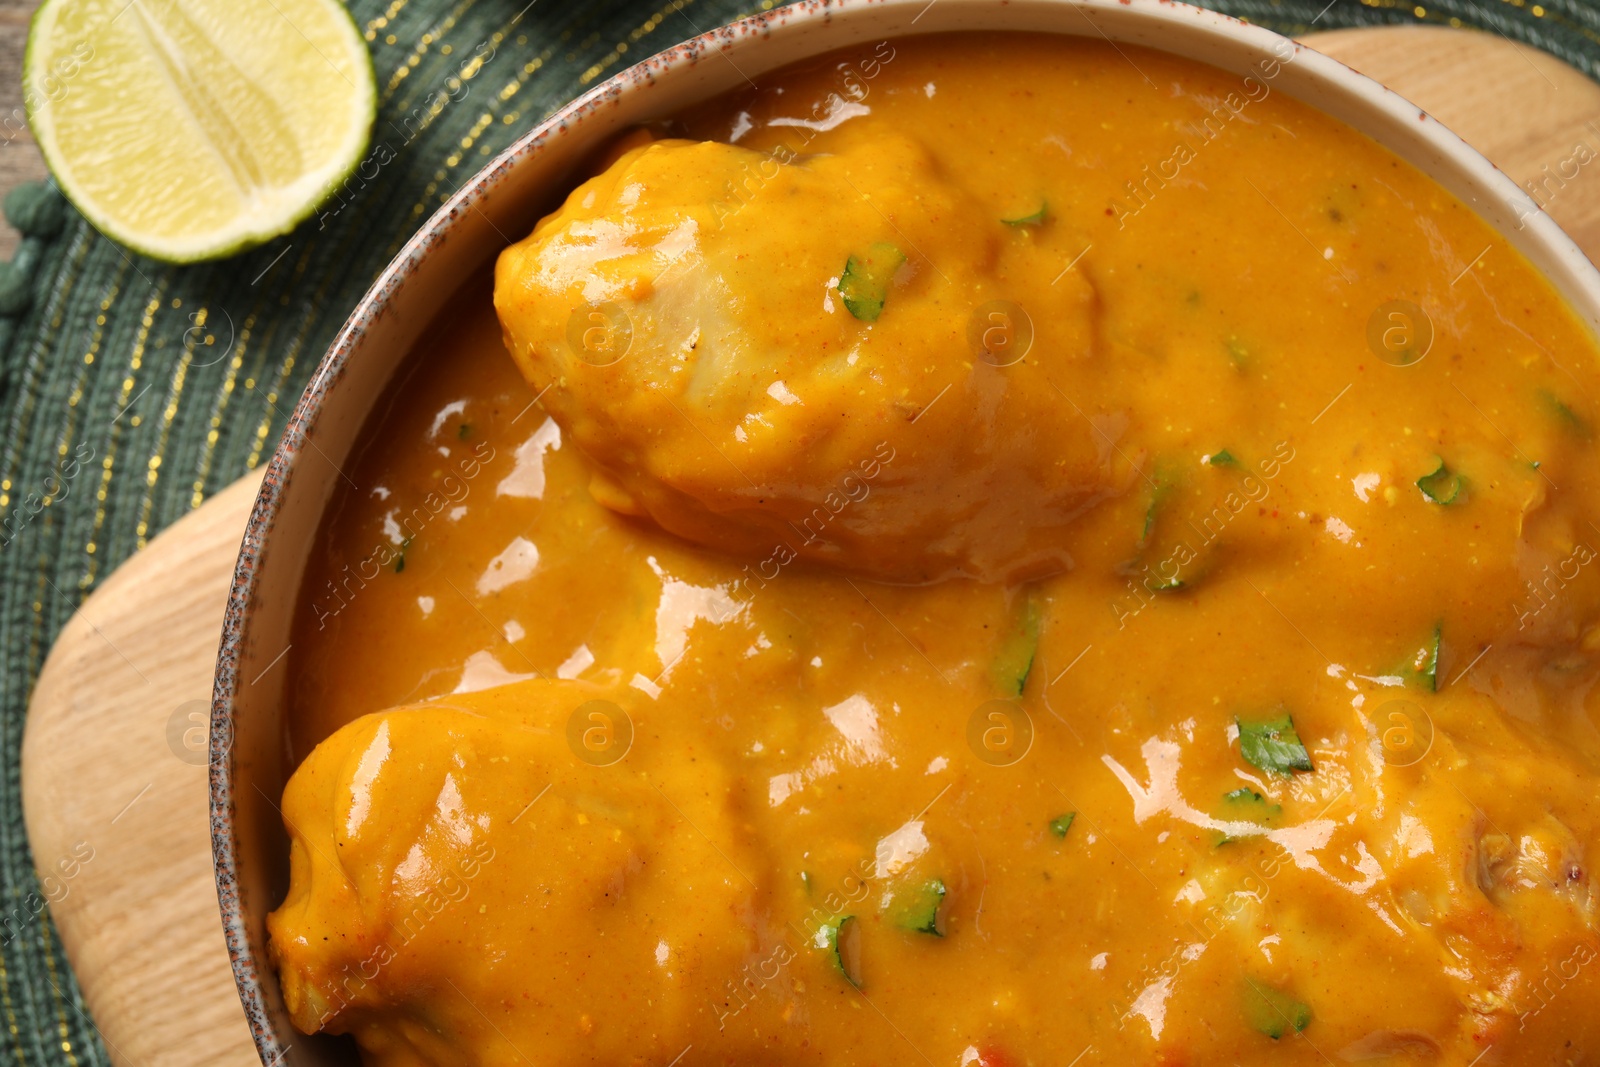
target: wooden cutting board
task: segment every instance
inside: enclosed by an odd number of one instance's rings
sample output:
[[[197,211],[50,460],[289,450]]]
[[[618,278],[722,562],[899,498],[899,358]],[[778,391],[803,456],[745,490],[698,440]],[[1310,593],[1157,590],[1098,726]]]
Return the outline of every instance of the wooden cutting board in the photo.
[[[204,724],[231,571],[260,475],[237,482],[162,534],[98,588],[61,634],[42,672],[29,711],[22,756],[22,791],[35,862],[51,893],[53,917],[101,1036],[117,1064],[141,1067],[193,1067],[204,1064],[247,1065],[258,1063],[232,981],[213,885],[207,807]],[[1521,183],[1555,171],[1581,143],[1600,156],[1600,87],[1556,59],[1489,33],[1422,27],[1390,27],[1315,34],[1307,42],[1394,88],[1455,130]],[[1583,171],[1563,186],[1550,183],[1552,214],[1593,258],[1600,259],[1600,172]]]

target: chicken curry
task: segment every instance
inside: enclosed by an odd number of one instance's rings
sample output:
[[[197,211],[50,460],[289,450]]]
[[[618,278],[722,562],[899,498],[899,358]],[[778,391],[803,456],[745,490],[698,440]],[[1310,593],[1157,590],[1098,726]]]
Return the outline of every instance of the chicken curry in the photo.
[[[1600,844],[1600,480],[1596,341],[1541,276],[1466,206],[1370,140],[1277,91],[1289,50],[1243,77],[1102,40],[963,34],[876,42],[794,68],[619,143],[565,202],[454,299],[375,418],[319,536],[291,650],[294,775],[283,796],[293,878],[269,931],[287,1007],[303,1030],[352,1035],[368,1065],[931,1064],[937,1067],[1122,1064],[1577,1064],[1600,1054],[1600,901],[1588,851]]]

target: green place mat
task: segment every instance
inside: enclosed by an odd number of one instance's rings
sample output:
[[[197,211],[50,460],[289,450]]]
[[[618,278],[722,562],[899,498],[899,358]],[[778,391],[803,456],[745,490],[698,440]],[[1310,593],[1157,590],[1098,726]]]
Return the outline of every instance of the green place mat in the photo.
[[[625,65],[751,10],[752,0],[610,0],[581,4],[516,0],[353,0],[351,6],[373,52],[382,99],[375,141],[395,154],[365,189],[351,188],[338,213],[232,261],[187,268],[167,267],[126,252],[97,233],[47,186],[27,187],[7,200],[6,215],[26,236],[13,264],[0,264],[0,716],[0,1012],[0,1049],[16,1064],[108,1064],[48,918],[24,833],[17,770],[26,703],[52,640],[84,597],[124,559],[215,491],[267,460],[304,384],[354,303],[410,234],[486,159],[577,94]],[[1425,7],[1377,0],[1223,0],[1213,6],[1285,32],[1395,22],[1477,25],[1547,49],[1594,77],[1600,58],[1600,0],[1455,0]],[[494,56],[462,84],[446,83],[486,40],[494,44]]]

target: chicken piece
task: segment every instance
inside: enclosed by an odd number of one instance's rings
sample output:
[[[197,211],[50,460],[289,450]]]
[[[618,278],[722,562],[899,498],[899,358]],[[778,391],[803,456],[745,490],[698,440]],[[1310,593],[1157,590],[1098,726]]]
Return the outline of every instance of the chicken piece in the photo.
[[[767,571],[798,557],[891,581],[924,582],[961,574],[994,581],[1033,577],[1070,567],[1064,529],[1129,474],[1114,446],[1119,414],[1089,402],[1105,393],[1096,357],[1097,297],[1085,275],[1041,250],[1026,226],[1008,225],[942,174],[917,141],[865,121],[840,133],[840,151],[812,157],[773,156],[726,144],[662,140],[627,151],[498,259],[494,297],[508,348],[549,411],[598,468],[595,497],[617,511],[644,516],[689,541],[767,561]]]
[[[283,797],[284,822],[291,832],[290,890],[267,924],[286,1004],[298,1028],[355,1035],[368,1064],[400,1066],[520,1062],[519,1049],[537,1050],[561,1063],[667,1062],[683,1048],[676,1035],[716,1028],[716,1007],[710,995],[764,946],[747,920],[752,888],[728,857],[756,871],[721,812],[715,772],[695,767],[693,787],[636,759],[603,766],[573,757],[567,717],[578,709],[583,731],[602,730],[617,744],[621,725],[590,718],[584,706],[599,694],[581,683],[531,682],[365,716],[323,741],[292,777]]]

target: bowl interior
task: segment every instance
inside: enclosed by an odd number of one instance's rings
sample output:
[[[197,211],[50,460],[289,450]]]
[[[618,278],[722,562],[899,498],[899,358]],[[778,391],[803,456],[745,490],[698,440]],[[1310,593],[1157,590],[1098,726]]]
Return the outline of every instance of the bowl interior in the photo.
[[[377,282],[331,349],[297,408],[256,505],[238,565],[219,661],[212,725],[212,813],[219,895],[239,987],[263,1060],[270,1064],[328,1065],[357,1063],[351,1043],[300,1035],[290,1026],[266,952],[265,915],[282,900],[286,887],[288,846],[277,804],[290,772],[285,715],[288,648],[295,603],[322,514],[368,417],[413,346],[456,290],[559,201],[575,168],[610,138],[630,126],[667,116],[775,69],[835,49],[913,34],[981,30],[1035,31],[1141,45],[1200,61],[1288,94],[1362,131],[1436,180],[1501,232],[1551,280],[1592,330],[1600,326],[1600,277],[1569,238],[1511,181],[1418,109],[1333,60],[1264,30],[1203,10],[1155,0],[1015,0],[1002,6],[983,0],[881,0],[874,2],[801,3],[697,38],[620,74],[565,109],[488,165],[430,220]]]

